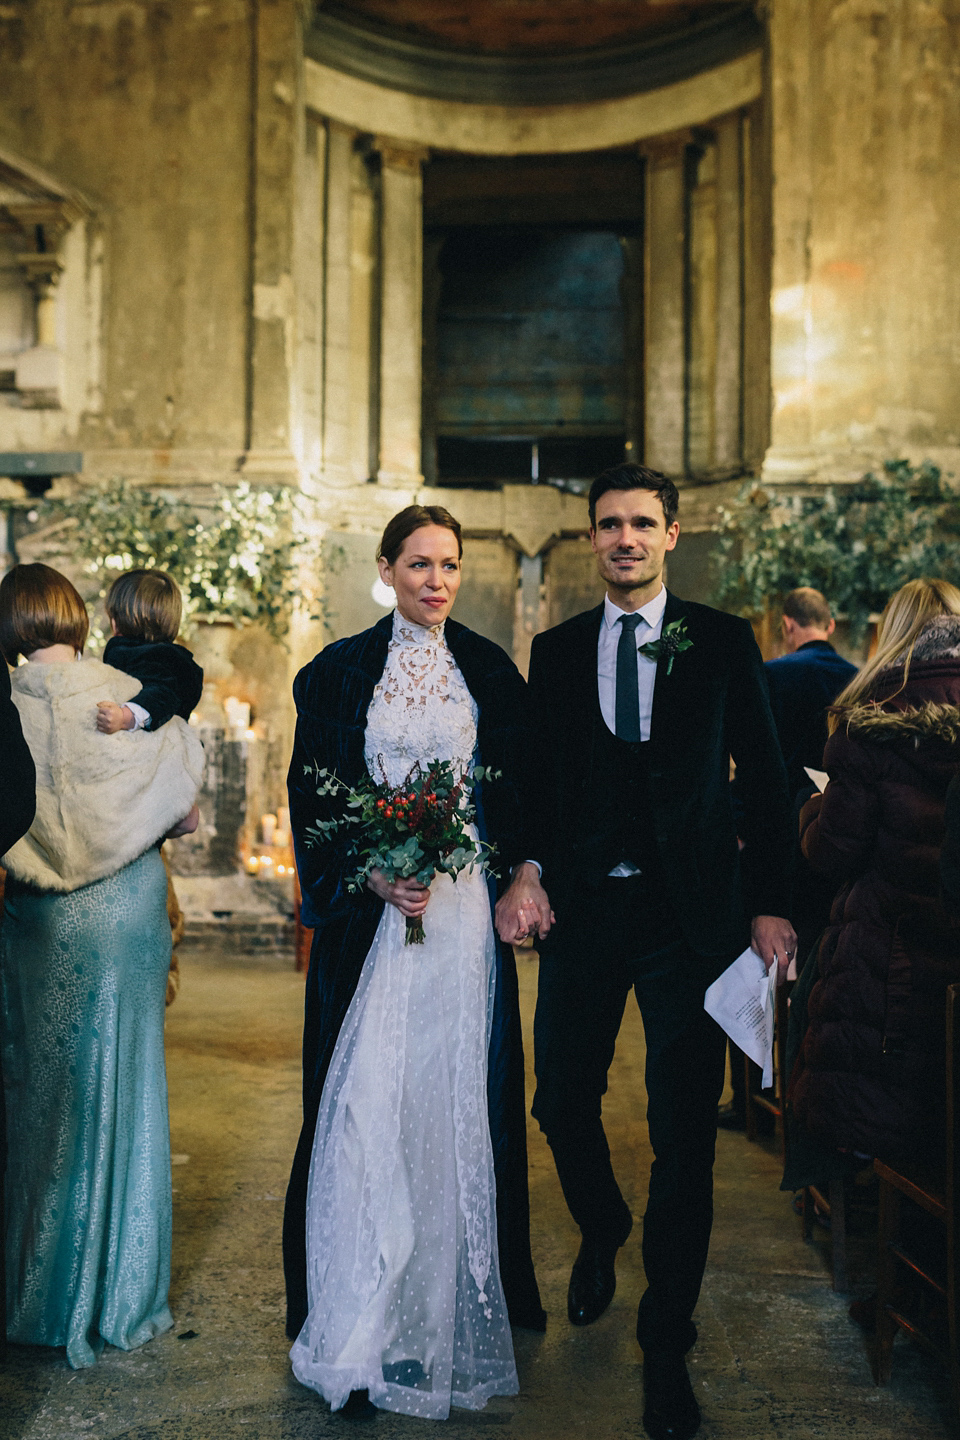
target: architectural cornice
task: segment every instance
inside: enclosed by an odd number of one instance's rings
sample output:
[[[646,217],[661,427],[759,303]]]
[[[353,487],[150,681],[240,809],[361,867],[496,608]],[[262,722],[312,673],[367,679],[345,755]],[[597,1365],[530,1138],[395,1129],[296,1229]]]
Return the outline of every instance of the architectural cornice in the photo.
[[[642,93],[681,81],[761,48],[764,30],[750,2],[731,6],[728,12],[664,34],[570,53],[535,55],[495,55],[469,52],[422,41],[367,22],[362,24],[321,8],[305,34],[305,54],[326,66],[369,82],[414,95],[468,103],[533,107],[585,103]]]
[[[18,155],[0,146],[0,191],[11,189],[17,191],[17,200],[24,203],[55,204],[60,212],[68,217],[71,222],[93,212],[94,207],[88,199],[75,189],[65,185],[49,173]]]

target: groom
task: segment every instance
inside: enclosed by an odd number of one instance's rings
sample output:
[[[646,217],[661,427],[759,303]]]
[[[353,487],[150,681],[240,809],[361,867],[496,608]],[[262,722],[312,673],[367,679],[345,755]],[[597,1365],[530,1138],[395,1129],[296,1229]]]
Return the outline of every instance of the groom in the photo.
[[[751,941],[766,962],[785,970],[797,940],[787,919],[792,813],[758,649],[747,621],[674,597],[663,586],[664,558],[678,543],[678,492],[671,479],[640,466],[624,464],[600,474],[589,495],[591,540],[606,593],[603,604],[535,637],[529,678],[536,749],[529,759],[527,863],[518,866],[497,910],[498,929],[506,942],[536,930],[542,942],[535,1028],[536,1117],[551,1147],[566,1201],[583,1237],[570,1280],[567,1311],[573,1325],[589,1325],[607,1309],[615,1290],[615,1258],[634,1222],[613,1173],[601,1119],[601,1103],[628,992],[634,988],[645,1029],[647,1117],[654,1158],[642,1232],[647,1287],[639,1306],[637,1336],[644,1355],[644,1427],[655,1440],[682,1440],[695,1434],[701,1418],[683,1359],[698,1335],[692,1320],[709,1248],[717,1106],[724,1082],[724,1035],[703,1010],[704,989]],[[730,799],[730,755],[744,800],[742,864]]]

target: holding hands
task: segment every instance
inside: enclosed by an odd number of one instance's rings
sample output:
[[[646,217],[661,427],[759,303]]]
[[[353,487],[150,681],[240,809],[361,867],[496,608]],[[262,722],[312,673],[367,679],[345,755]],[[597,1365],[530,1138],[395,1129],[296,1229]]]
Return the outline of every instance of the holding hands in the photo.
[[[516,943],[534,934],[541,939],[545,937],[555,920],[548,897],[540,882],[540,876],[537,866],[529,862],[524,862],[515,868],[510,886],[497,903],[495,911],[495,926],[503,943]]]

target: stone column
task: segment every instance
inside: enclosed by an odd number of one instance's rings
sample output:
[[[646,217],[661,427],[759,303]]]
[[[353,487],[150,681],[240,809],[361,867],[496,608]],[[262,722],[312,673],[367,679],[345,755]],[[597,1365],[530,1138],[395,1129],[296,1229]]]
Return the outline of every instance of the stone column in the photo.
[[[771,266],[769,145],[763,105],[755,103],[742,116],[741,151],[743,207],[743,331],[742,454],[745,467],[754,470],[761,465],[769,443],[771,403],[770,374]]]
[[[247,452],[245,472],[264,480],[286,481],[297,474],[299,468],[292,452],[295,323],[294,270],[295,203],[302,108],[299,101],[300,59],[303,47],[298,7],[267,0],[255,0],[253,11],[255,25],[251,196],[252,216],[252,304],[248,385]]]
[[[742,118],[739,113],[725,118],[716,125],[716,219],[717,241],[716,309],[716,362],[714,386],[714,468],[721,471],[738,469],[742,458],[742,440],[743,208],[741,166],[741,140]]]
[[[701,134],[687,153],[686,326],[686,401],[685,470],[690,477],[704,477],[715,468],[718,289],[717,147],[713,134]]]
[[[350,481],[351,415],[350,410],[351,270],[352,153],[355,134],[348,128],[332,120],[328,125],[325,248],[323,458],[324,479],[329,483],[347,485]]]
[[[820,59],[812,53],[811,0],[802,0],[794,6],[773,6],[770,16],[771,82],[773,114],[773,242],[771,368],[773,399],[772,449],[766,457],[765,474],[770,478],[804,476],[817,467],[811,451],[813,378],[810,365],[813,322],[809,271],[812,236],[813,170],[812,138],[815,74]]]
[[[19,201],[11,200],[4,205],[6,212],[21,230],[29,248],[18,254],[17,259],[35,299],[35,344],[19,355],[16,361],[16,386],[24,409],[56,409],[60,407],[63,378],[62,359],[57,337],[57,289],[64,266],[59,254],[61,243],[70,226],[81,214],[79,207],[57,200]]]
[[[372,372],[375,361],[374,308],[377,302],[377,201],[365,155],[355,150],[353,157],[351,204],[351,290],[350,313],[351,341],[350,390],[350,470],[354,483],[366,483],[375,472],[379,458],[373,446],[374,427],[371,423],[375,389]]]
[[[414,485],[421,483],[422,291],[423,278],[422,165],[428,152],[384,139],[377,144],[382,157],[381,248],[380,405],[378,480],[385,484]]]
[[[304,469],[304,482],[313,481],[322,470],[323,440],[324,225],[326,188],[326,128],[321,118],[308,112],[305,116],[297,209],[295,288],[297,321],[295,362],[298,379],[295,445]]]
[[[675,476],[684,474],[685,466],[685,160],[688,137],[685,133],[645,145],[646,167],[644,350],[645,390],[644,458],[647,465]]]

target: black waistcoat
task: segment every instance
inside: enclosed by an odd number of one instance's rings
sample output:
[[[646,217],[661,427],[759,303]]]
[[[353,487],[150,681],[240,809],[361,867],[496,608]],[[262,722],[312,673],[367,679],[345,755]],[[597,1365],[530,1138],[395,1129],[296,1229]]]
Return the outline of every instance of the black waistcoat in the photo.
[[[633,864],[646,876],[659,875],[660,865],[656,844],[649,793],[649,742],[634,743],[620,739],[602,721],[596,727],[591,790],[594,799],[592,821],[602,839],[596,853],[600,873],[594,877],[598,880],[623,861]]]

